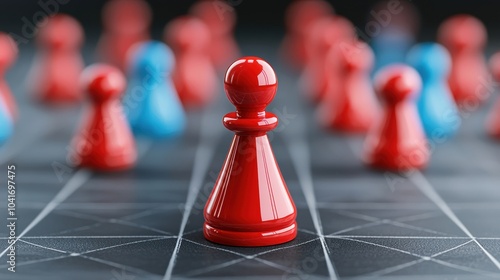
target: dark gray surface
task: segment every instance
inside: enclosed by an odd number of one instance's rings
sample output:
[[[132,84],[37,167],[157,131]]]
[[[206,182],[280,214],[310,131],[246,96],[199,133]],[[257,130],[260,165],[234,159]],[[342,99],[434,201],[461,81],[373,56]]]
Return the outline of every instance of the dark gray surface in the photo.
[[[100,174],[75,170],[60,181],[50,166],[54,162],[65,163],[68,144],[78,119],[77,108],[64,111],[41,107],[24,101],[26,95],[20,96],[22,109],[15,137],[0,151],[0,172],[5,172],[7,163],[17,163],[18,205],[18,235],[28,228],[17,243],[17,273],[6,271],[5,255],[0,258],[0,279],[110,279],[115,280],[184,278],[228,279],[240,278],[257,279],[481,279],[500,278],[500,203],[500,146],[484,136],[485,108],[465,119],[461,132],[455,139],[436,147],[428,171],[403,176],[374,172],[364,167],[360,159],[362,152],[362,139],[323,132],[317,127],[312,110],[299,96],[296,76],[288,71],[277,59],[277,50],[249,43],[245,45],[244,53],[264,56],[276,68],[280,84],[278,96],[268,110],[279,114],[281,125],[270,137],[273,149],[298,209],[299,234],[296,240],[286,244],[262,248],[241,248],[221,246],[204,240],[201,230],[203,220],[202,209],[229,147],[232,135],[221,126],[220,118],[231,109],[222,92],[220,102],[205,111],[191,114],[188,130],[182,139],[164,143],[153,143],[143,140],[138,141],[141,157],[135,170],[115,174]],[[10,75],[16,81],[14,74],[22,75],[29,65],[22,60]],[[2,187],[0,220],[5,221],[6,191]],[[7,247],[5,230],[0,230],[0,250]],[[23,92],[17,82],[13,86],[16,92]]]

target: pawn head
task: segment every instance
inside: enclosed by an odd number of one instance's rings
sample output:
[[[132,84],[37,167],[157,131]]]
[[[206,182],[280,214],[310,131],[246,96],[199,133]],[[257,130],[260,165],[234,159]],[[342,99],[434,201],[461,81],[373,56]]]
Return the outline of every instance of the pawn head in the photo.
[[[126,34],[135,34],[144,32],[148,29],[152,19],[152,11],[146,1],[142,0],[112,0],[107,3],[103,9],[102,16],[103,22],[105,29],[113,33]]]
[[[224,1],[215,2],[211,1],[199,1],[193,5],[190,10],[190,14],[194,15],[203,21],[210,29],[212,33],[223,34],[229,34],[233,29],[235,25],[236,21],[236,14],[234,8],[228,4]]]
[[[424,80],[429,79],[434,77],[442,79],[447,77],[449,72],[451,68],[451,58],[448,50],[441,45],[436,43],[422,43],[416,45],[409,51],[407,59],[408,64],[409,64],[416,69]]]
[[[16,43],[11,36],[6,33],[0,32],[0,71],[7,68],[11,66],[17,58],[18,53],[18,49]]]
[[[136,44],[130,48],[127,55],[128,60],[128,70],[131,75],[142,77],[146,75],[163,75],[166,77],[171,72],[175,62],[175,58],[170,48],[163,43],[158,41],[149,41]]]
[[[368,72],[373,67],[374,61],[374,54],[370,47],[366,43],[359,41],[341,42],[339,46],[341,53],[341,58],[340,58],[342,66],[348,71],[364,71]]]
[[[445,46],[451,51],[468,50],[468,49],[475,50],[481,49],[485,46],[487,39],[487,34],[486,29],[482,22],[473,16],[463,14],[454,16],[444,21],[438,30],[438,41]]]
[[[500,51],[492,55],[492,56],[489,61],[489,65],[491,70],[491,73],[493,77],[493,79],[497,81],[497,82],[500,81]]]
[[[312,55],[323,54],[327,52],[332,46],[340,42],[353,40],[355,37],[354,31],[353,33],[354,28],[351,22],[343,17],[337,16],[326,16],[314,22],[311,26],[310,36],[308,48]]]
[[[258,57],[249,56],[238,59],[230,66],[226,72],[224,83],[225,92],[229,100],[236,108],[238,112],[263,112],[269,103],[273,100],[276,93],[278,84],[276,74],[270,65],[265,61]]]
[[[46,23],[40,30],[38,37],[39,44],[49,49],[56,50],[77,48],[82,44],[84,35],[83,34],[83,29],[77,20],[67,15],[62,14],[58,14],[54,16],[47,18]]]
[[[354,31],[355,29],[353,25],[347,18],[339,16],[334,16],[327,26],[322,34],[322,40],[328,49],[335,44],[340,43],[344,41],[352,41],[356,37]]]
[[[384,101],[389,104],[394,104],[402,101],[406,99],[415,98],[420,91],[422,86],[422,81],[417,71],[410,67],[402,64],[393,64],[379,70],[376,74],[374,81],[375,90]]]
[[[328,2],[321,0],[296,0],[287,8],[285,18],[286,25],[288,30],[292,32],[296,32],[301,33],[302,31],[306,31],[309,27],[309,25],[318,19],[334,13],[332,6]]]
[[[109,100],[118,98],[124,91],[126,86],[126,81],[124,76],[119,69],[109,65],[103,64],[95,64],[87,67],[82,73],[80,82],[84,90],[88,93],[91,100],[95,102],[103,102]]]
[[[210,32],[206,24],[199,19],[191,16],[182,16],[171,21],[165,28],[164,36],[165,40],[173,49],[176,53],[179,52],[192,50],[197,51],[203,51],[210,43]]]

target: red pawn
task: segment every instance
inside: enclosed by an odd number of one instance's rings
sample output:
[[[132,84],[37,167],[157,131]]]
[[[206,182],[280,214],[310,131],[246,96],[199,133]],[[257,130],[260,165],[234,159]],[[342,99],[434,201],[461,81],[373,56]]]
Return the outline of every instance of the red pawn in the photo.
[[[91,102],[87,109],[85,118],[73,142],[74,158],[79,166],[104,171],[109,171],[126,169],[130,167],[135,163],[136,157],[135,142],[122,110],[122,106],[120,102],[120,97],[125,89],[126,81],[120,70],[114,67],[102,64],[96,64],[87,68],[83,73],[81,82],[86,92],[88,92]]]
[[[379,71],[375,78],[375,88],[378,93],[385,104],[384,113],[383,117],[368,136],[365,143],[366,153],[365,161],[371,166],[380,169],[395,171],[404,171],[412,169],[420,169],[425,167],[429,159],[430,154],[426,142],[425,136],[417,110],[415,102],[416,97],[421,88],[421,80],[419,74],[412,68],[402,65],[393,65],[385,68]]]
[[[79,23],[72,17],[60,14],[48,19],[45,26],[40,29],[37,40],[39,50],[29,76],[29,81],[31,84],[31,90],[40,101],[47,103],[69,103],[81,100],[82,95],[77,85],[84,65],[80,50],[81,45],[83,42],[83,31]]]
[[[224,126],[236,134],[233,141],[225,162],[205,207],[204,218],[205,216],[204,234],[207,239],[216,243],[235,246],[266,246],[280,244],[294,239],[297,233],[296,216],[296,209],[275,159],[266,133],[278,126],[278,118],[273,114],[265,111],[266,107],[274,98],[277,88],[277,79],[274,71],[268,63],[257,57],[243,57],[232,64],[227,71],[225,78],[225,89],[228,99],[236,108],[236,112],[227,113],[223,119]]]
[[[326,128],[352,133],[367,133],[376,121],[378,116],[378,105],[376,101],[370,77],[370,73],[374,62],[374,56],[373,52],[368,45],[359,41],[354,42],[343,42],[338,46],[331,49],[327,59],[328,69],[336,69],[332,72],[338,73],[337,83],[330,85],[328,93],[318,108],[318,112],[319,122]]]
[[[452,59],[452,67],[449,79],[449,85],[456,102],[460,105],[474,107],[485,100],[487,96],[487,89],[488,85],[484,82],[488,76],[487,68],[483,53],[487,40],[487,34],[484,25],[477,19],[468,15],[456,15],[445,21],[440,27],[438,31],[438,41],[446,47],[450,52]]]
[[[6,105],[10,115],[14,120],[17,116],[17,107],[16,102],[8,84],[7,83],[4,77],[6,72],[12,65],[17,59],[18,49],[16,44],[14,40],[6,33],[0,32],[0,95]]]
[[[234,8],[222,1],[200,1],[191,7],[191,14],[201,19],[206,24],[210,31],[211,37],[210,47],[209,49],[212,61],[217,67],[226,69],[229,64],[239,56],[239,49],[233,37],[233,33],[236,22],[236,14]]]
[[[104,32],[99,41],[98,46],[98,53],[100,60],[118,67],[123,70],[126,70],[127,53],[130,47],[137,43],[146,41],[150,39],[149,29],[152,18],[152,13],[150,8],[146,1],[140,0],[110,0],[103,9],[102,17]]]
[[[216,88],[216,72],[207,49],[210,47],[210,33],[208,27],[200,20],[194,17],[184,16],[171,21],[165,28],[165,41],[172,47],[177,61],[172,74],[172,78],[181,101],[186,107],[200,107],[208,104],[215,98]]]
[[[490,135],[495,138],[500,140],[500,99],[497,100],[488,118],[487,125],[487,130]],[[497,52],[491,57],[490,62],[490,66],[493,77],[497,82],[500,82],[500,52]]]
[[[308,62],[303,71],[302,77],[303,91],[310,100],[315,103],[322,101],[326,94],[328,85],[331,79],[335,79],[340,73],[334,72],[330,69],[327,69],[326,57],[330,49],[337,45],[354,40],[353,25],[347,19],[338,16],[334,17],[333,16],[324,18],[315,22],[311,27],[311,34],[307,45],[308,57]]]
[[[311,27],[316,21],[333,14],[333,9],[328,2],[321,0],[296,0],[286,9],[285,21],[287,32],[286,36],[283,42],[283,49],[287,61],[298,68],[304,67],[309,61],[309,55],[306,48],[310,38]]]

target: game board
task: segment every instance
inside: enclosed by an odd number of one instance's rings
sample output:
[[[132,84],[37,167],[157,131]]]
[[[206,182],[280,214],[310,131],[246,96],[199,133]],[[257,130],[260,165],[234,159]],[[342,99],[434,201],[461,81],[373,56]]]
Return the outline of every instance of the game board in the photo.
[[[434,145],[430,167],[425,171],[402,175],[371,171],[361,161],[363,143],[361,138],[324,132],[315,124],[313,108],[300,97],[297,77],[279,58],[275,45],[260,45],[247,41],[241,45],[244,53],[261,56],[274,66],[279,80],[278,96],[268,109],[279,116],[281,124],[269,137],[280,166],[298,210],[299,234],[294,241],[278,246],[255,248],[243,248],[222,246],[205,241],[202,234],[203,208],[229,147],[232,136],[221,124],[221,117],[232,109],[221,88],[219,101],[209,108],[189,114],[189,126],[183,137],[169,142],[157,143],[138,139],[140,159],[136,168],[127,172],[104,174],[68,168],[58,177],[53,168],[54,164],[67,165],[67,147],[80,118],[79,109],[46,108],[28,101],[22,82],[32,57],[30,48],[22,49],[23,56],[7,78],[20,100],[21,114],[14,137],[0,152],[0,172],[4,181],[8,164],[16,164],[17,204],[17,244],[16,273],[8,272],[5,251],[0,258],[0,279],[74,280],[85,279],[127,280],[140,279],[272,279],[479,279],[500,278],[500,146],[484,134],[485,108],[464,117],[462,130],[455,139]],[[6,188],[2,186],[0,219],[7,224]],[[1,225],[0,236],[1,252],[7,247],[7,230]],[[91,50],[87,48],[86,55],[90,58]]]

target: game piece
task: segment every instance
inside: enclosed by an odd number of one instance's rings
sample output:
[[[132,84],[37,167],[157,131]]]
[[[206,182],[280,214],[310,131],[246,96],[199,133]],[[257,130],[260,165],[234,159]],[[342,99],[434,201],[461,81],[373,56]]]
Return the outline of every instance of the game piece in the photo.
[[[477,19],[469,15],[457,15],[448,19],[439,27],[438,34],[438,40],[442,44],[449,50],[452,60],[452,66],[449,78],[449,85],[455,100],[460,107],[474,108],[487,99],[487,90],[488,86],[487,82],[488,73],[485,59],[483,55],[483,51],[487,41],[487,34],[484,25]]]
[[[86,68],[82,74],[81,82],[90,99],[90,103],[86,110],[82,125],[78,131],[73,141],[72,158],[75,159],[78,166],[102,171],[110,171],[126,169],[130,168],[136,161],[136,151],[134,139],[131,131],[123,113],[120,97],[126,86],[126,82],[125,78],[119,69],[109,65],[101,64],[95,64]]]
[[[16,44],[12,37],[5,33],[0,31],[0,96],[6,106],[8,110],[8,113],[13,120],[17,117],[17,107],[15,99],[8,84],[5,79],[5,74],[7,71],[17,59],[18,49]]]
[[[191,14],[201,19],[207,26],[209,28],[211,37],[210,42],[210,53],[212,61],[216,67],[225,70],[229,65],[233,61],[239,56],[239,49],[233,37],[233,32],[236,22],[236,14],[234,8],[223,1],[206,1],[202,0],[194,4],[190,10]]]
[[[102,35],[98,43],[98,52],[99,60],[116,66],[123,70],[126,68],[127,53],[130,47],[137,43],[150,40],[149,28],[152,20],[152,11],[146,1],[142,0],[110,0],[104,7],[102,13],[102,18],[104,30]]]
[[[320,20],[316,21],[312,27],[309,42],[307,45],[307,50],[309,54],[309,59],[307,64],[304,68],[302,76],[302,90],[313,103],[319,103],[325,96],[328,84],[332,82],[331,79],[335,79],[338,73],[326,71],[326,62],[325,58],[329,50],[335,45],[354,40],[354,29],[351,23],[346,19],[339,16],[333,17],[326,17]]]
[[[12,135],[13,131],[13,120],[9,113],[9,112],[8,108],[3,99],[0,99],[0,145],[4,144],[9,138]]]
[[[451,59],[447,50],[439,44],[435,43],[421,43],[413,47],[408,54],[408,63],[418,71],[422,79],[422,89],[417,100],[417,106],[424,130],[428,138],[432,140],[439,141],[445,140],[454,135],[457,131],[461,123],[461,119],[449,88],[447,81],[451,67]]]
[[[319,121],[324,127],[351,133],[367,133],[377,119],[379,114],[379,110],[370,77],[370,72],[373,65],[373,52],[367,44],[359,41],[344,42],[338,46],[331,49],[327,58],[327,73],[333,72],[338,73],[337,83],[328,88],[329,92],[318,107],[318,117]]]
[[[376,91],[385,104],[383,116],[368,135],[365,144],[365,162],[374,168],[392,171],[406,171],[412,169],[420,169],[425,167],[429,159],[430,153],[427,145],[425,136],[414,100],[421,89],[421,79],[419,75],[413,68],[400,64],[395,64],[382,69],[376,75],[374,83]]]
[[[374,37],[370,44],[374,51],[375,55],[375,65],[372,73],[376,73],[381,69],[389,65],[397,63],[405,63],[406,57],[408,51],[414,43],[414,39],[412,35],[401,29],[395,27],[382,33],[378,36]]]
[[[288,63],[300,69],[308,63],[308,56],[306,44],[308,44],[312,24],[316,21],[333,14],[333,9],[328,2],[321,0],[296,0],[287,8],[285,18],[287,33],[282,45],[283,53]]]
[[[216,243],[235,246],[266,246],[280,244],[294,239],[297,233],[296,214],[296,209],[276,161],[266,133],[278,126],[278,119],[274,114],[265,111],[266,107],[274,98],[278,84],[275,72],[267,62],[257,57],[243,57],[232,64],[226,72],[224,85],[227,96],[231,103],[236,107],[236,112],[227,113],[223,119],[224,127],[236,133],[225,162],[205,207],[204,215],[205,219],[204,232],[206,239]]]
[[[176,63],[172,76],[177,91],[184,106],[189,107],[200,107],[208,104],[215,98],[216,90],[216,72],[209,55],[206,51],[209,47],[210,43],[210,32],[206,25],[202,21],[197,18],[189,16],[184,16],[175,19],[168,24],[165,29],[165,40],[174,52]]]
[[[183,131],[185,124],[185,113],[171,79],[171,72],[175,63],[173,54],[169,48],[163,43],[155,41],[148,41],[150,42],[140,43],[132,48],[129,54],[129,83],[127,93],[123,101],[126,114],[133,131],[136,135],[140,135],[156,139],[168,138],[179,135]]]
[[[80,50],[81,45],[83,42],[83,30],[79,23],[73,18],[67,15],[59,14],[48,18],[46,24],[41,27],[38,34],[37,41],[39,50],[28,76],[28,82],[30,89],[41,102],[54,104],[67,103],[73,103],[82,99],[82,95],[80,90],[77,86],[81,72],[84,66],[83,60]]]
[[[487,132],[493,137],[500,140],[500,98],[497,98],[496,102],[493,107],[487,121]],[[491,57],[489,62],[492,75],[495,81],[500,82],[500,52],[497,52]]]
[[[385,0],[377,3],[370,12],[370,15],[364,28],[358,30],[358,35],[371,45],[375,55],[375,64],[372,70],[372,75],[385,66],[396,63],[405,63],[406,57],[408,51],[414,43],[419,26],[419,16],[417,10],[413,4],[408,1],[401,1]]]

